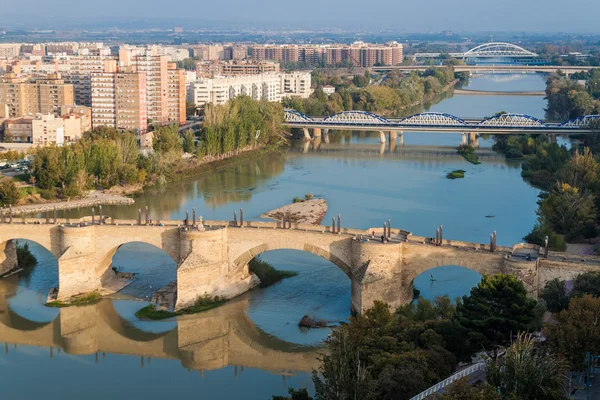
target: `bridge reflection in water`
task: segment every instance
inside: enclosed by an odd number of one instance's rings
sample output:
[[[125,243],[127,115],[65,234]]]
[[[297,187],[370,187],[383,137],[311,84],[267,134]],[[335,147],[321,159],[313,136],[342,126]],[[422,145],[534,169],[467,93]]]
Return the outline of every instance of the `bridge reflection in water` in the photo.
[[[9,299],[16,295],[18,287],[17,275],[0,280],[0,342],[5,342],[5,351],[9,353],[10,345],[23,345],[50,348],[50,355],[54,349],[63,349],[67,354],[84,355],[104,353],[137,356],[144,358],[178,359],[185,368],[200,371],[220,369],[229,366],[239,366],[264,370],[284,375],[295,372],[308,372],[317,366],[318,348],[298,346],[271,336],[258,329],[246,314],[248,300],[242,296],[218,308],[203,313],[178,318],[174,329],[167,332],[155,333],[142,330],[120,315],[111,300],[103,300],[91,305],[62,308],[57,318],[50,322],[34,322],[14,312],[9,305]]]

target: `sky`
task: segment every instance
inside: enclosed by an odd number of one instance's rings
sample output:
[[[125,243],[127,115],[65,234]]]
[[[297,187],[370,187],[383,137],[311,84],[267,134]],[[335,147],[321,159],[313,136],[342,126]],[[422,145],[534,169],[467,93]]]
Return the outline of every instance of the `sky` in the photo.
[[[299,0],[295,2],[283,0],[170,0],[102,0],[98,1],[76,0],[0,0],[0,8],[6,18],[0,18],[0,27],[7,24],[58,28],[65,19],[82,23],[109,22],[111,18],[147,19],[178,22],[189,29],[202,27],[203,22],[211,21],[260,25],[274,21],[284,24],[310,28],[328,26],[350,30],[354,28],[393,29],[402,32],[437,32],[443,30],[465,31],[566,32],[600,33],[598,18],[600,14],[600,0],[385,0],[372,1],[360,0]]]

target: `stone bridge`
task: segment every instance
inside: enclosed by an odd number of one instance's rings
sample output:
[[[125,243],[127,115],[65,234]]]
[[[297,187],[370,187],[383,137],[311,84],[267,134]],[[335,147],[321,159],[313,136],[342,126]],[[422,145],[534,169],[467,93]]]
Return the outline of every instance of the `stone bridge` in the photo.
[[[104,353],[130,355],[150,358],[179,359],[183,367],[199,371],[219,369],[229,366],[238,366],[261,369],[281,374],[286,374],[296,371],[308,372],[317,366],[318,351],[311,347],[306,348],[271,337],[256,327],[246,314],[248,300],[241,297],[218,308],[195,315],[179,317],[172,330],[157,333],[140,330],[119,315],[110,300],[103,300],[91,305],[61,308],[58,315],[53,321],[44,323],[28,320],[11,309],[8,300],[16,294],[18,281],[17,275],[0,280],[0,342],[12,345],[25,345],[61,349],[70,354],[82,355]]]
[[[600,269],[600,258],[575,256],[550,252],[547,258],[537,257],[543,250],[536,246],[519,244],[512,247],[497,247],[491,252],[489,244],[484,244],[444,240],[436,246],[430,238],[419,237],[400,229],[390,230],[390,241],[383,243],[376,239],[357,241],[361,234],[367,238],[373,230],[378,238],[384,229],[359,230],[344,228],[334,234],[334,227],[293,224],[284,228],[282,222],[259,222],[205,221],[203,231],[194,226],[185,229],[181,221],[157,221],[152,225],[136,220],[112,220],[105,218],[102,225],[87,218],[55,221],[22,218],[0,225],[0,274],[16,267],[14,239],[25,239],[35,241],[53,253],[58,259],[58,299],[68,299],[73,296],[94,291],[105,293],[120,289],[112,287],[116,273],[112,269],[112,257],[121,245],[131,242],[143,242],[156,246],[171,256],[177,265],[177,277],[176,310],[192,304],[197,297],[205,295],[232,298],[256,286],[258,279],[248,271],[248,261],[263,252],[280,249],[293,249],[312,253],[329,260],[343,271],[351,281],[352,309],[357,312],[370,308],[376,300],[384,301],[395,307],[412,301],[412,282],[416,276],[432,268],[447,265],[457,265],[483,273],[507,273],[516,275],[524,282],[530,294],[535,297],[547,281],[555,277],[571,279],[581,272]],[[522,256],[524,251],[533,255],[530,260]]]

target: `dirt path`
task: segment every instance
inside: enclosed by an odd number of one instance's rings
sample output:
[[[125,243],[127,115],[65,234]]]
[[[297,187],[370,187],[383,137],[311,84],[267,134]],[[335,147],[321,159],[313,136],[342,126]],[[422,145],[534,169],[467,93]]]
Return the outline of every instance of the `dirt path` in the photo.
[[[71,199],[63,201],[57,201],[31,204],[13,207],[13,215],[39,213],[48,210],[53,210],[55,206],[57,210],[61,210],[85,207],[90,207],[100,205],[122,205],[133,204],[134,200],[121,195],[106,193],[98,191],[91,191],[86,197],[79,199]]]

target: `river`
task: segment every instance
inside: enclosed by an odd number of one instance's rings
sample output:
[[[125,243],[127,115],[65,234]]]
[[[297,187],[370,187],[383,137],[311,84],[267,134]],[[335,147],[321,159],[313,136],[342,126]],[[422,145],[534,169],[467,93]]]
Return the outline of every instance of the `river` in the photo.
[[[272,394],[285,395],[288,387],[312,387],[310,371],[328,330],[301,331],[296,325],[303,315],[343,322],[350,314],[350,282],[343,272],[328,261],[304,252],[279,250],[262,254],[262,258],[280,269],[299,271],[299,275],[262,290],[254,290],[215,310],[176,321],[147,322],[137,320],[134,314],[154,291],[175,279],[175,262],[153,246],[140,243],[124,244],[112,260],[119,269],[138,273],[138,280],[121,292],[117,299],[104,300],[93,306],[58,309],[43,306],[48,290],[58,284],[56,259],[39,245],[30,243],[39,263],[29,274],[0,281],[0,342],[7,344],[0,354],[3,399],[61,398],[159,398],[188,395],[207,399],[270,399]],[[246,219],[257,219],[262,214],[308,192],[327,200],[329,207],[324,224],[340,213],[343,226],[358,228],[378,227],[390,218],[392,225],[430,237],[441,223],[446,237],[468,241],[487,242],[490,232],[497,231],[499,245],[510,245],[521,241],[534,224],[538,191],[520,179],[520,163],[509,162],[491,152],[491,139],[479,139],[485,155],[480,165],[469,164],[452,151],[461,141],[459,134],[418,132],[404,133],[404,147],[390,151],[389,144],[380,147],[378,133],[346,132],[330,134],[329,143],[314,144],[294,143],[289,152],[243,161],[210,175],[179,182],[137,198],[134,206],[106,206],[103,212],[116,218],[137,217],[137,209],[149,206],[152,219],[181,219],[193,208],[206,219],[232,219],[233,211],[243,208]],[[455,95],[429,108],[463,117],[485,117],[503,110],[544,118],[545,100],[541,97]],[[444,266],[418,276],[414,283],[425,299],[448,293],[452,298],[466,294],[481,278],[476,272],[454,266]],[[474,90],[512,91],[545,89],[543,74],[485,74],[471,79],[467,87]],[[465,179],[451,181],[444,176],[454,169],[466,170]],[[62,215],[75,216],[88,214],[90,210],[69,210]]]

